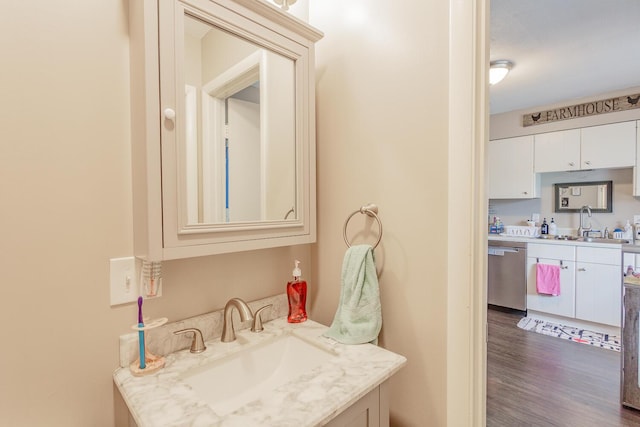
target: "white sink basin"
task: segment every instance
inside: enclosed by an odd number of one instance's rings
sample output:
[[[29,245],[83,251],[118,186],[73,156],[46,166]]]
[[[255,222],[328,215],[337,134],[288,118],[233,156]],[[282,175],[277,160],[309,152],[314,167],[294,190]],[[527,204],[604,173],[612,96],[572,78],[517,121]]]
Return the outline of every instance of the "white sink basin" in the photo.
[[[286,334],[211,363],[186,372],[181,378],[198,394],[199,398],[213,408],[215,412],[222,416],[226,415],[246,404],[268,394],[272,390],[294,379],[336,356],[331,352],[314,345],[294,335]]]

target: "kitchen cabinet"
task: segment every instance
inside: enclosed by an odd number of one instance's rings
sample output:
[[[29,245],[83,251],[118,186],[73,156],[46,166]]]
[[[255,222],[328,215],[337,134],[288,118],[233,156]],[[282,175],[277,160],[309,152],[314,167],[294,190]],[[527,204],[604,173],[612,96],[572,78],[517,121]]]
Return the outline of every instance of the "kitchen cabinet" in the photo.
[[[593,322],[611,325],[619,327],[621,319],[621,271],[621,255],[619,249],[577,247],[576,278],[576,318]]]
[[[636,123],[636,161],[634,169],[634,173],[633,194],[635,196],[640,196],[640,136],[640,119]]]
[[[619,327],[621,316],[621,249],[583,246],[529,243],[527,247],[528,258],[527,263],[527,309],[560,316]],[[536,290],[536,262],[561,266],[560,277],[560,296],[539,295]],[[629,258],[626,262],[632,262]]]
[[[535,135],[534,140],[535,153],[534,168],[536,173],[577,170],[580,169],[580,133],[580,129],[571,129],[562,131],[539,134]]]
[[[536,244],[529,244],[527,250],[527,309],[568,317],[575,318],[575,246],[567,246]],[[542,294],[538,294],[536,288],[536,267],[537,263],[556,265],[560,266],[560,295],[556,296]]]
[[[553,172],[592,169],[633,167],[636,163],[636,121],[626,122],[539,134],[535,135],[535,155],[534,168],[536,173]]]
[[[540,176],[534,173],[534,139],[532,135],[519,137],[494,140],[489,142],[487,150],[487,170],[488,192],[489,199],[526,199],[540,197]]]
[[[131,75],[131,108],[134,253],[137,257],[157,261],[310,243],[316,240],[315,115],[314,48],[322,33],[268,2],[250,0],[136,0],[129,2],[129,24]]]
[[[581,128],[581,169],[591,169],[612,168],[631,167],[636,165],[636,121],[630,121],[605,125]]]

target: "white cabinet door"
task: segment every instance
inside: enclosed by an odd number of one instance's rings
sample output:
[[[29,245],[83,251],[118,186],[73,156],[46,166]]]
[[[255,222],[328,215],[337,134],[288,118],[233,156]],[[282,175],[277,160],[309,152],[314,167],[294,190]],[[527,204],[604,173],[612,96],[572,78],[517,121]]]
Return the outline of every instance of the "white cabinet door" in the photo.
[[[527,262],[527,309],[557,315],[575,318],[575,261],[570,261],[544,258],[528,257]],[[538,294],[536,288],[536,266],[538,262],[544,264],[561,265],[560,276],[560,296],[554,296],[542,294]]]
[[[576,267],[576,318],[593,322],[611,325],[619,327],[621,319],[621,269],[619,265],[613,265],[577,262]]]
[[[636,121],[625,122],[584,128],[581,129],[581,169],[611,168],[635,166],[636,158]]]
[[[488,195],[490,199],[503,199],[534,198],[539,197],[540,179],[534,172],[533,168],[534,154],[534,140],[533,135],[495,140],[489,142],[487,151],[488,155],[487,164],[488,186]]]
[[[571,129],[562,131],[539,134],[535,135],[534,140],[535,153],[534,166],[535,173],[577,170],[580,168],[580,144],[581,134],[580,129]]]
[[[640,131],[637,129],[640,129],[640,120],[636,122],[636,161],[634,169],[634,175],[633,196],[640,196],[640,167],[637,165],[640,165]]]

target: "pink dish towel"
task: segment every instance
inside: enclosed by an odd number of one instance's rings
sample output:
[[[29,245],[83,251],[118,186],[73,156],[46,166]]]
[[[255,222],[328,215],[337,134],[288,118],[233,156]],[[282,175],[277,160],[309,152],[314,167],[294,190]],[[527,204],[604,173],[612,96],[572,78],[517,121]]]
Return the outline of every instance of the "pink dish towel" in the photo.
[[[537,263],[536,272],[536,289],[539,294],[546,294],[554,296],[560,296],[560,266],[556,265],[553,265]]]

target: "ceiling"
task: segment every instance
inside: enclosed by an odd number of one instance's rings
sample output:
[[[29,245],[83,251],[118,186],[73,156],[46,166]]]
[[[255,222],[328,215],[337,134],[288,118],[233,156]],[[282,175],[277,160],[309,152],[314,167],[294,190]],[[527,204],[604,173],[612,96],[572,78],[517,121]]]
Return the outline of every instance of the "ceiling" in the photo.
[[[640,85],[640,0],[491,0],[490,60],[509,59],[515,64],[510,74],[501,83],[490,87],[490,104],[491,114],[531,108],[624,89]]]

